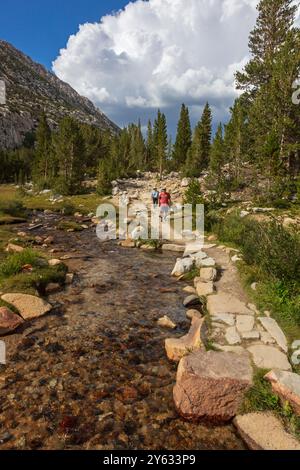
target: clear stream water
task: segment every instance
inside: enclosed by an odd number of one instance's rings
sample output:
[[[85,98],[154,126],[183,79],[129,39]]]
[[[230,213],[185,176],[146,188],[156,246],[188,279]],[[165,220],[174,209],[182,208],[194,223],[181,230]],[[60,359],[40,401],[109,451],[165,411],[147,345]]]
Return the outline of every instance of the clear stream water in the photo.
[[[174,334],[180,336],[188,331],[189,326],[182,303],[184,296],[181,283],[169,277],[177,255],[155,254],[121,248],[114,241],[101,245],[92,229],[76,234],[68,234],[54,230],[55,220],[44,221],[44,227],[34,234],[39,235],[54,234],[58,257],[67,253],[73,257],[67,261],[71,272],[76,272],[75,282],[64,291],[49,297],[58,306],[50,315],[28,323],[16,334],[6,337],[8,363],[0,368],[0,449],[100,449],[199,450],[245,449],[231,425],[214,427],[186,422],[179,417],[173,405],[172,392],[176,375],[176,366],[168,361],[164,348],[164,338]],[[175,332],[157,327],[156,320],[164,315],[170,316],[179,326]]]

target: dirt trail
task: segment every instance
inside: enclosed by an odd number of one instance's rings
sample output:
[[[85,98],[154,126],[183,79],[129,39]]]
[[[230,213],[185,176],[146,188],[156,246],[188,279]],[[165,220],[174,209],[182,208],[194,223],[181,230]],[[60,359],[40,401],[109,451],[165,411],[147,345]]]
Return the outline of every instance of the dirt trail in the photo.
[[[232,426],[212,427],[188,423],[179,418],[174,408],[172,394],[177,367],[167,361],[164,348],[164,339],[170,335],[170,331],[159,328],[155,321],[166,313],[178,326],[176,333],[179,337],[188,330],[189,326],[182,303],[184,297],[183,284],[169,277],[177,254],[156,254],[120,248],[115,242],[100,244],[92,228],[77,235],[58,232],[53,227],[46,230],[47,235],[54,233],[58,257],[69,252],[74,258],[66,261],[71,271],[76,273],[74,285],[50,298],[58,306],[52,314],[27,324],[23,331],[5,338],[8,352],[8,365],[0,369],[0,443],[0,449],[233,449],[244,449]],[[46,229],[42,229],[36,234],[43,235]]]

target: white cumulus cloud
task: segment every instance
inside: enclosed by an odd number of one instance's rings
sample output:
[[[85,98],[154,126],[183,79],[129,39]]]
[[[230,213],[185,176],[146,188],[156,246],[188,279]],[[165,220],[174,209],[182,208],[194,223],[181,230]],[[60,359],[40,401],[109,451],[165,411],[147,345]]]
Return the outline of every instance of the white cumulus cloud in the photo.
[[[173,128],[177,119],[179,107],[183,101],[190,106],[193,120],[198,120],[204,103],[208,100],[213,107],[216,120],[226,119],[228,108],[232,103],[236,95],[234,84],[234,72],[246,63],[248,52],[248,35],[255,22],[257,0],[152,0],[146,1],[138,0],[127,5],[124,10],[104,17],[97,23],[80,25],[78,33],[69,38],[66,48],[61,50],[59,57],[53,62],[53,69],[59,78],[69,83],[81,94],[89,98],[121,126],[141,117],[144,122],[148,116],[153,116],[158,106],[165,111]]]

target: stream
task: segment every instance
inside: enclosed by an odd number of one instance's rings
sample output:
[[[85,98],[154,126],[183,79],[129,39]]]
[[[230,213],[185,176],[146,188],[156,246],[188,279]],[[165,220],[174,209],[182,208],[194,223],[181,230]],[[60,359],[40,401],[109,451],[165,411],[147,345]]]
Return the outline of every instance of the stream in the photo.
[[[185,295],[182,290],[184,284],[170,277],[177,254],[148,253],[141,250],[121,248],[114,242],[101,243],[97,240],[94,227],[79,233],[67,233],[55,230],[55,218],[43,219],[43,227],[33,235],[54,235],[56,252],[53,257],[67,256],[66,264],[75,275],[73,284],[65,290],[50,296],[49,301],[56,306],[51,314],[26,324],[18,333],[4,338],[7,349],[7,366],[0,366],[0,449],[81,449],[106,450],[117,449],[180,450],[205,450],[244,449],[244,445],[237,436],[232,425],[215,427],[187,422],[179,417],[173,405],[172,390],[175,382],[177,365],[169,362],[164,351],[164,339],[171,336],[181,336],[188,331],[189,325],[182,302]],[[178,326],[175,331],[159,328],[156,320],[167,314]],[[26,230],[29,225],[20,225],[16,230]]]

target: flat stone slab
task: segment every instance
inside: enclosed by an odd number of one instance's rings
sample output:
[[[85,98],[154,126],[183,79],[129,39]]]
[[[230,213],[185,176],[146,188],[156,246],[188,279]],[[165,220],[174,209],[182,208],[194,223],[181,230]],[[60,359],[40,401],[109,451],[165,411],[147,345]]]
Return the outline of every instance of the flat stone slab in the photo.
[[[226,331],[225,337],[227,342],[229,345],[233,345],[240,344],[241,342],[241,338],[235,326],[228,328]]]
[[[272,336],[267,332],[261,332],[260,337],[261,335],[261,341],[266,345],[274,344],[276,342]]]
[[[276,369],[287,370],[287,371],[291,370],[291,366],[286,355],[274,347],[270,346],[260,345],[253,345],[246,349],[252,354],[253,360],[255,364],[258,368],[267,369]]]
[[[214,287],[214,283],[212,282],[198,282],[196,286],[196,291],[199,297],[204,296],[208,296],[214,293],[215,292]]]
[[[278,345],[284,352],[288,352],[288,347],[287,340],[285,335],[281,329],[278,324],[274,319],[266,317],[259,317],[259,320],[262,325],[267,331],[274,339]]]
[[[169,360],[177,362],[183,357],[187,354],[199,350],[203,344],[205,332],[204,334],[205,326],[204,327],[205,320],[204,318],[200,319],[196,317],[193,317],[191,327],[188,334],[180,338],[169,338],[165,340],[165,347]]]
[[[295,373],[277,370],[273,370],[266,375],[265,379],[271,382],[273,391],[280,396],[280,397],[284,402],[288,401],[297,415],[300,416],[300,375]]]
[[[189,257],[195,261],[207,259],[205,258],[208,258],[208,256],[205,252],[201,251],[198,252],[194,254],[189,255]]]
[[[1,296],[2,300],[13,306],[17,309],[24,320],[28,320],[42,316],[51,311],[53,307],[42,299],[38,297],[30,295],[24,294],[12,293],[14,294],[5,294]]]
[[[184,245],[170,244],[166,244],[162,245],[162,250],[165,251],[179,252],[182,253],[185,251],[185,247]]]
[[[229,294],[225,293],[219,293],[209,297],[207,304],[208,312],[212,315],[222,314],[227,313],[225,314],[244,315],[254,315],[254,312],[247,308],[246,304],[235,297]]]
[[[234,326],[235,324],[235,316],[231,314],[217,314],[211,316],[212,321],[217,322],[221,322],[229,326]]]
[[[238,315],[236,318],[236,326],[239,333],[244,333],[252,331],[254,327],[255,321],[254,317],[253,316],[243,315]]]
[[[202,251],[204,243],[201,241],[195,241],[193,242],[187,243],[184,251],[184,255],[182,256],[186,257]]]
[[[241,416],[237,416],[233,421],[241,436],[251,450],[271,450],[275,451],[284,450],[300,450],[300,442],[291,435],[286,432],[281,422],[272,413],[266,412],[259,413],[252,413]]]
[[[181,416],[188,420],[196,422],[203,420],[219,423],[229,421],[236,415],[241,404],[245,393],[252,386],[252,368],[249,358],[245,355],[240,355],[229,352],[202,351],[202,350],[184,357],[180,362],[177,373],[177,381],[173,393],[176,408]]]
[[[213,345],[217,350],[225,352],[230,352],[241,355],[242,354],[249,356],[249,353],[241,346],[225,346],[214,343]]]
[[[255,330],[253,330],[251,331],[242,333],[242,338],[246,340],[259,340],[260,338],[260,332]]]

